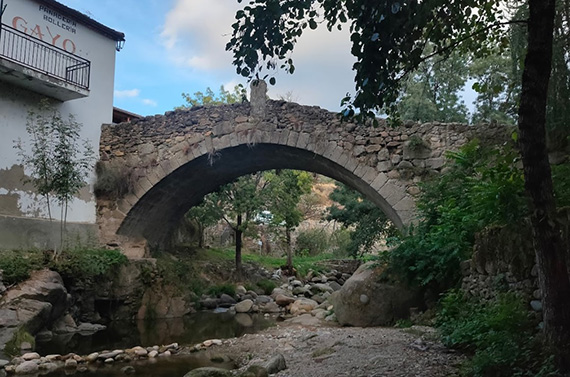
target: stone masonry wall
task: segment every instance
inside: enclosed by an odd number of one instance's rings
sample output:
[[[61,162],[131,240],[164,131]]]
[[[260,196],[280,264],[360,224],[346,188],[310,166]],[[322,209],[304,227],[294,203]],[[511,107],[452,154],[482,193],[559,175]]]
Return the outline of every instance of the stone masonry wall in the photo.
[[[532,237],[532,230],[529,220],[522,225],[514,228],[504,227],[495,227],[487,229],[477,235],[472,258],[463,262],[461,267],[463,275],[462,289],[466,294],[486,300],[494,298],[500,293],[509,291],[519,293],[529,304],[529,308],[537,313],[537,319],[541,319],[542,306],[541,302],[542,294],[539,287],[538,274]],[[570,209],[566,208],[559,210],[559,219],[562,224],[564,240],[568,246],[570,239]],[[570,253],[567,259],[570,263]]]
[[[303,166],[310,171],[335,173],[339,165],[348,171],[348,184],[358,181],[368,185],[387,202],[387,207],[394,208],[405,225],[414,217],[415,206],[413,197],[420,192],[416,184],[427,176],[440,172],[445,163],[444,152],[458,148],[472,138],[478,138],[484,143],[499,143],[509,139],[510,134],[508,128],[493,126],[469,126],[455,123],[445,124],[435,122],[422,124],[409,122],[398,128],[389,128],[382,119],[379,127],[365,126],[339,120],[338,114],[319,108],[280,101],[267,101],[262,115],[253,112],[249,103],[193,108],[185,110],[178,110],[121,124],[103,126],[100,147],[100,165],[118,166],[129,172],[129,178],[133,183],[131,191],[118,198],[98,197],[98,221],[103,241],[116,243],[115,233],[143,196],[177,169],[205,155],[213,169],[221,169],[215,162],[233,147],[246,145],[252,149],[258,145],[293,148],[291,153],[310,152],[329,161],[332,167],[312,166],[310,160]],[[266,155],[259,158],[275,157]]]

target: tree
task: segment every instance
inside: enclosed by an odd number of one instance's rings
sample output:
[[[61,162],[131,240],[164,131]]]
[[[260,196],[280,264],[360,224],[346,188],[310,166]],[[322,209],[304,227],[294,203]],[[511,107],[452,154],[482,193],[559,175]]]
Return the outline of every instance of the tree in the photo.
[[[334,220],[340,222],[347,228],[351,229],[348,250],[349,254],[355,258],[362,256],[365,253],[371,252],[376,242],[383,238],[389,237],[395,235],[395,227],[390,222],[382,210],[369,201],[363,198],[357,191],[353,190],[346,186],[341,184],[335,188],[329,198],[341,206],[334,205],[328,208],[328,213],[327,220]]]
[[[567,265],[567,250],[561,237],[554,199],[551,174],[546,145],[546,114],[549,83],[552,65],[554,24],[556,0],[528,0],[529,16],[524,19],[510,19],[506,11],[505,1],[483,0],[389,0],[380,2],[367,0],[346,1],[342,0],[254,0],[237,12],[232,36],[225,49],[232,51],[237,73],[250,79],[267,78],[278,65],[290,73],[295,69],[291,55],[297,40],[306,28],[316,29],[319,23],[326,23],[329,30],[350,22],[352,47],[351,52],[357,59],[353,67],[355,71],[356,96],[343,98],[344,116],[352,116],[358,108],[357,119],[373,118],[375,113],[387,108],[389,112],[395,111],[396,103],[403,79],[423,62],[434,56],[447,56],[454,50],[480,57],[508,44],[508,25],[517,24],[526,25],[528,36],[522,76],[520,102],[518,113],[519,144],[522,156],[526,189],[530,199],[534,237],[543,299],[543,314],[546,339],[556,352],[557,364],[564,373],[570,371],[570,354],[563,352],[570,347],[570,280]],[[423,55],[427,44],[434,45],[432,54]],[[269,79],[270,84],[275,84],[275,76]]]
[[[50,200],[53,196],[61,207],[60,226],[60,249],[62,248],[66,231],[68,208],[69,203],[83,186],[91,170],[94,152],[88,141],[80,139],[81,124],[74,120],[73,115],[69,115],[68,119],[64,119],[59,112],[51,106],[49,100],[41,100],[38,111],[33,110],[29,111],[26,129],[31,139],[31,152],[27,154],[25,145],[21,140],[17,141],[15,147],[18,151],[22,163],[31,170],[31,181],[39,194],[45,197],[47,203],[48,215],[51,221],[52,217]]]
[[[197,214],[208,214],[203,216],[210,221],[214,219],[221,219],[227,223],[234,232],[235,236],[235,258],[236,272],[238,276],[242,276],[242,254],[243,234],[247,231],[255,216],[263,206],[263,201],[260,187],[263,186],[261,172],[256,174],[246,175],[229,184],[222,186],[216,191],[205,196],[198,209],[190,210]]]
[[[271,222],[272,227],[283,227],[285,231],[287,262],[286,264],[290,275],[293,275],[292,248],[292,244],[291,233],[300,223],[303,219],[303,212],[300,210],[299,205],[302,195],[310,193],[312,186],[312,178],[310,174],[302,171],[288,170],[267,171],[263,176],[267,183],[266,204],[273,215]]]
[[[460,98],[460,93],[467,79],[468,69],[468,58],[455,53],[444,59],[425,61],[412,73],[406,79],[402,88],[402,94],[397,102],[397,109],[403,119],[426,122],[430,121],[453,122],[467,123],[467,108]]]
[[[204,92],[198,91],[191,95],[188,93],[182,93],[182,96],[187,104],[185,104],[176,108],[190,108],[196,106],[204,106],[226,104],[239,103],[247,101],[247,92],[243,85],[237,84],[230,93],[223,85],[220,86],[219,93],[215,94],[209,86]]]

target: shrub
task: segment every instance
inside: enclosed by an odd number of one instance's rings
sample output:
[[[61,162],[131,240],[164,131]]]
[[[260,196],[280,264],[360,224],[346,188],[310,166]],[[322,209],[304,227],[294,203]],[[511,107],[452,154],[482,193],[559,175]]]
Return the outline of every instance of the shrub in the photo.
[[[43,257],[42,253],[38,252],[8,251],[0,251],[0,270],[3,270],[2,279],[5,284],[10,285],[21,282],[29,278],[32,271],[42,268],[43,261]]]
[[[231,284],[221,284],[219,285],[215,285],[208,288],[208,294],[219,297],[223,294],[226,294],[233,297],[235,296],[235,287]]]
[[[97,178],[94,184],[94,193],[98,198],[115,199],[121,198],[134,191],[134,179],[133,172],[130,170],[125,165],[113,162],[107,164],[100,161],[96,163],[96,172]]]
[[[547,376],[554,372],[551,358],[542,352],[540,343],[537,337],[535,324],[523,300],[519,297],[512,293],[504,294],[488,302],[482,302],[465,298],[461,291],[451,291],[441,299],[441,308],[437,316],[437,323],[443,342],[446,346],[456,348],[470,353],[474,356],[463,365],[464,373],[470,376]]]
[[[308,230],[304,230],[299,232],[297,236],[295,253],[298,255],[315,255],[320,254],[328,250],[329,246],[329,236],[324,230],[320,229],[310,229]]]
[[[276,282],[275,282],[271,280],[266,279],[259,281],[257,284],[258,287],[262,289],[265,295],[270,295],[277,286]]]
[[[472,141],[457,152],[449,153],[448,171],[440,175],[437,179],[422,185],[422,192],[418,200],[418,207],[422,220],[417,226],[409,231],[409,236],[403,238],[394,250],[388,256],[390,269],[414,284],[429,286],[438,293],[456,285],[460,279],[459,262],[469,258],[474,240],[475,233],[490,225],[514,225],[528,213],[524,192],[523,172],[517,167],[518,154],[508,147],[492,148],[481,148],[476,141]]]
[[[119,250],[99,249],[80,249],[76,249],[63,251],[57,260],[52,261],[50,268],[58,272],[65,279],[77,280],[89,279],[106,274],[112,269],[126,263],[128,259]]]

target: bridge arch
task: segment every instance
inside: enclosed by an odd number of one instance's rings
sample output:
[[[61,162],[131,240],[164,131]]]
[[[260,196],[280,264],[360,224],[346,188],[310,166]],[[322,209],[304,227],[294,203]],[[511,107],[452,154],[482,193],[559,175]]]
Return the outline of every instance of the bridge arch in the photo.
[[[504,139],[505,129],[491,130],[487,127],[471,127],[463,125],[431,123],[422,125],[410,123],[398,129],[359,126],[349,122],[341,122],[337,114],[319,108],[278,101],[266,101],[260,111],[248,103],[179,110],[127,123],[103,126],[101,141],[101,165],[120,166],[129,171],[133,184],[131,192],[120,198],[98,198],[98,219],[101,240],[114,244],[136,239],[144,240],[153,245],[161,245],[189,208],[199,203],[203,196],[243,175],[268,169],[295,169],[315,172],[338,180],[357,190],[381,208],[397,227],[403,228],[415,219],[416,213],[414,196],[418,193],[417,183],[425,176],[440,171],[444,163],[443,151],[457,148],[474,136],[490,140]]]

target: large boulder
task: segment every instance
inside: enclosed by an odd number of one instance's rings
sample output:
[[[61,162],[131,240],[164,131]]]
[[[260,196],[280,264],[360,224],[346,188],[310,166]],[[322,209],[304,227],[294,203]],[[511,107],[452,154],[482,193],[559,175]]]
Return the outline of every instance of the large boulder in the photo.
[[[29,279],[21,283],[17,286],[7,291],[0,301],[0,332],[10,328],[14,329],[24,326],[32,334],[34,334],[43,328],[48,326],[67,311],[70,305],[70,300],[62,279],[60,275],[56,272],[45,269],[32,273]]]
[[[421,295],[416,291],[400,283],[383,282],[381,278],[382,269],[374,266],[373,261],[360,266],[350,279],[348,279],[341,289],[333,293],[329,299],[333,306],[338,322],[342,325],[347,325],[363,327],[389,325],[399,319],[408,317],[410,307],[421,306]]]

